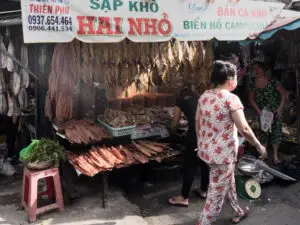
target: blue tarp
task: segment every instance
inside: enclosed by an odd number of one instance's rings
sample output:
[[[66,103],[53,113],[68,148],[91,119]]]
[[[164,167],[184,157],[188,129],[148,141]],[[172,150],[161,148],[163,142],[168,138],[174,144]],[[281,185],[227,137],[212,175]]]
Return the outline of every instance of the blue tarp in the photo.
[[[279,31],[281,30],[285,30],[290,31],[295,30],[299,28],[300,28],[300,18],[299,18],[289,23],[271,30],[265,31],[262,32],[257,38],[253,40],[250,40],[240,41],[241,46],[242,45],[247,45],[254,41],[258,42],[262,42],[268,39],[269,39],[275,34]]]

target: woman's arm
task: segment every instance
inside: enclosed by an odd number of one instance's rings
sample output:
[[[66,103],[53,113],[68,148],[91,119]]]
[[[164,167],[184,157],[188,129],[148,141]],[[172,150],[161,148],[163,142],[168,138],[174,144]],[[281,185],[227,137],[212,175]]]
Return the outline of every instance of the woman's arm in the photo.
[[[182,111],[181,110],[178,106],[175,106],[173,120],[172,118],[171,131],[173,133],[175,133],[177,129],[181,116]]]
[[[244,112],[242,109],[239,109],[231,113],[234,123],[236,126],[240,134],[244,136],[246,139],[248,141],[257,148],[260,147],[261,144],[260,143],[254,134],[254,133],[250,127],[245,117]]]
[[[258,106],[255,101],[255,94],[252,90],[249,94],[249,100],[250,104],[254,109],[257,113],[259,115],[261,115],[261,110]]]
[[[278,83],[276,87],[281,96],[281,100],[279,108],[282,110],[285,104],[287,93],[283,86],[282,85]]]

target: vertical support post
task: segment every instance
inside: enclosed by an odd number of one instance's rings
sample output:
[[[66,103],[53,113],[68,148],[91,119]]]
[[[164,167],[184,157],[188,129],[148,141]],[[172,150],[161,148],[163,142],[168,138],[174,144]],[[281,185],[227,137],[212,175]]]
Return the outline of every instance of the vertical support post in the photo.
[[[102,189],[103,193],[103,208],[106,208],[104,209],[108,208],[108,179],[107,172],[103,172],[102,175],[102,183],[103,191]]]
[[[297,140],[300,145],[300,83],[299,70],[299,66],[297,63],[296,72],[296,84],[297,90],[296,105],[297,121]]]

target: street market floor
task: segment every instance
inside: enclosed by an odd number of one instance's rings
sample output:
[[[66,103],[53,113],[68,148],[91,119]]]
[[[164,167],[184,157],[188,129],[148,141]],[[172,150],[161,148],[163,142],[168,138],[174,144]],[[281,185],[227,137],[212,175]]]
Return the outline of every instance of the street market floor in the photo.
[[[136,179],[125,178],[127,182],[116,181],[116,179],[110,181],[109,194],[109,209],[102,209],[102,201],[101,184],[93,179],[80,179],[75,183],[83,196],[79,199],[65,206],[65,211],[61,213],[55,211],[39,216],[37,221],[31,224],[48,225],[66,225],[64,224],[76,225],[158,225],[162,224],[167,225],[194,225],[201,209],[203,208],[204,201],[192,194],[190,200],[190,206],[186,208],[172,207],[167,204],[167,198],[180,193],[180,176],[170,176],[170,174],[160,175],[147,184],[143,184]],[[298,225],[300,220],[300,182],[289,186],[274,182],[263,189],[263,201],[251,205],[252,209],[251,217],[241,223],[243,225]],[[14,178],[0,177],[0,225],[23,225],[28,224],[25,211],[20,211],[21,187],[21,173]],[[231,209],[226,203],[217,225],[225,225],[230,224]],[[240,200],[244,206],[247,202]]]

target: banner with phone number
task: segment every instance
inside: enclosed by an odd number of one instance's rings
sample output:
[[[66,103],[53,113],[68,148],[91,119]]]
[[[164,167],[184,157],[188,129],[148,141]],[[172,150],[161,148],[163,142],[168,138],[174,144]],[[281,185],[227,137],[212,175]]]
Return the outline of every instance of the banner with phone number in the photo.
[[[272,21],[275,18],[267,4],[261,2],[242,0],[220,0],[216,1],[198,0],[93,0],[21,0],[23,29],[25,43],[36,43],[69,42],[76,38],[85,42],[118,42],[126,38],[136,42],[157,42],[170,40],[172,38],[176,38],[183,41],[202,40],[208,40],[214,38],[221,40],[243,40],[264,30]]]

